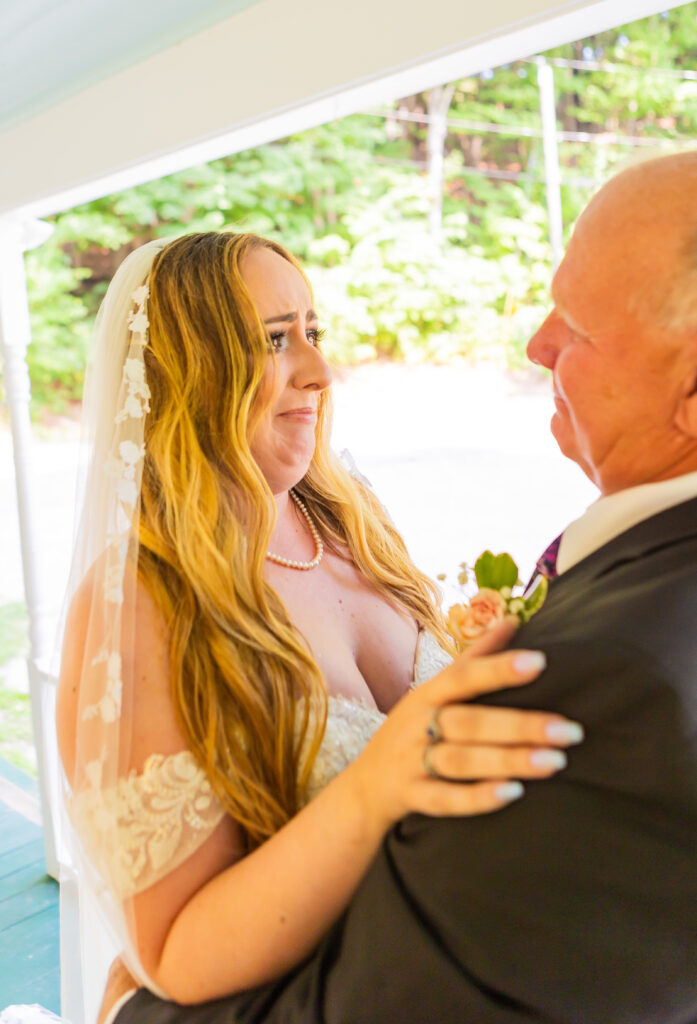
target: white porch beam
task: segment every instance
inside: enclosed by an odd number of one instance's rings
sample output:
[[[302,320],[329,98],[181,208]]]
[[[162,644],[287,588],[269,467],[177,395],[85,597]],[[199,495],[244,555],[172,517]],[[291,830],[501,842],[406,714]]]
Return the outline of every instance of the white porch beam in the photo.
[[[395,98],[432,87],[664,9],[683,5],[662,0],[493,0],[481,5],[432,0],[421,18],[406,14],[402,0],[355,0],[348,6],[321,0],[263,0],[239,14],[85,90],[0,134],[0,212],[21,209],[33,216],[42,216],[228,154],[233,153]]]

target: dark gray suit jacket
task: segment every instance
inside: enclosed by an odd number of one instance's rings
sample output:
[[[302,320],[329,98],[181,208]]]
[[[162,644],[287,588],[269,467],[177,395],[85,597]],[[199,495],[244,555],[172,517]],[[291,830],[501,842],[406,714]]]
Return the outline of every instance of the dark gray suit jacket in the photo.
[[[522,800],[495,814],[469,819],[407,818],[393,829],[348,909],[309,960],[279,982],[239,996],[193,1008],[179,1008],[141,992],[122,1010],[117,1022],[216,1024],[645,1024],[697,1024],[697,500],[691,500],[639,524],[573,567],[552,584],[544,609],[516,635],[515,646],[543,649],[549,668],[535,684],[482,698],[481,703],[558,711],[585,724],[588,738],[570,753],[569,768],[551,780],[528,783]]]

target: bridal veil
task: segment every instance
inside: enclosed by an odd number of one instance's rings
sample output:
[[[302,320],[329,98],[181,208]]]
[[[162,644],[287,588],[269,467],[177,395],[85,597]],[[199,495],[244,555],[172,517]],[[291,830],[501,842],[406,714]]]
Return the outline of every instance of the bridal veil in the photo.
[[[100,946],[121,954],[137,980],[157,992],[157,987],[146,977],[137,957],[132,897],[178,866],[210,833],[223,815],[206,778],[188,750],[169,758],[154,754],[137,773],[131,765],[131,740],[135,683],[133,676],[141,480],[145,453],[145,425],[150,396],[145,367],[145,350],[148,343],[148,281],[153,262],[169,240],[154,240],[133,251],[120,266],[108,289],[97,318],[86,378],[77,525],[65,616],[76,641],[64,651],[62,672],[77,693],[73,740],[63,744],[70,859],[79,876],[83,985],[92,984],[94,950]],[[99,933],[104,928],[111,932],[107,943]]]

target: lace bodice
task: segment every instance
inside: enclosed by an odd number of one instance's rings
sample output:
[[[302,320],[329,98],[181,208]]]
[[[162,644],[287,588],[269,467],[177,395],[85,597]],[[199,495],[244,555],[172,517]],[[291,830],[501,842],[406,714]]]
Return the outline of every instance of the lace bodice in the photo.
[[[330,696],[327,723],[321,747],[314,764],[308,788],[308,798],[312,799],[362,751],[386,717],[381,711],[358,700],[340,696]],[[423,631],[419,635],[415,656],[413,686],[419,685],[432,677],[452,661],[450,657],[437,643],[430,633]]]
[[[70,807],[71,818],[93,861],[101,865],[116,892],[124,899],[146,889],[178,866],[208,838],[225,814],[211,787],[210,782],[190,751],[186,750],[170,756],[155,754],[148,759],[142,773],[132,772],[109,790],[97,785],[82,791],[72,800]],[[313,766],[308,789],[308,799],[312,799],[362,751],[386,717],[381,711],[359,700],[341,696],[330,696],[326,727],[321,746]],[[427,681],[450,662],[450,657],[428,632],[419,633],[415,657],[413,686]]]

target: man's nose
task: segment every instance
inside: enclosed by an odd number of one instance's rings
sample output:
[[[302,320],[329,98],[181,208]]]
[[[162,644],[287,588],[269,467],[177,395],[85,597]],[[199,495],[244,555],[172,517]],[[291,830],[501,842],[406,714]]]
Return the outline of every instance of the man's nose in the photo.
[[[529,342],[526,349],[527,358],[532,362],[545,367],[550,370],[554,367],[559,350],[555,327],[555,313],[551,312]]]

